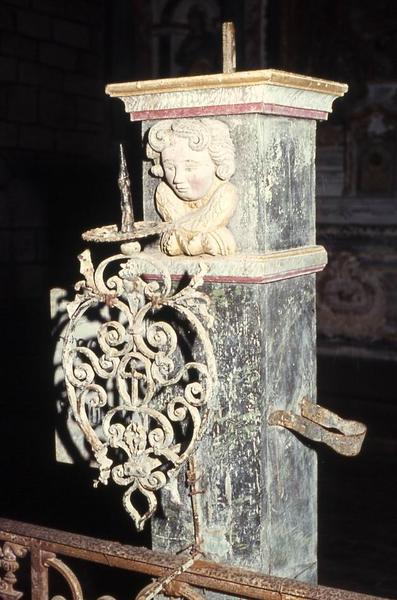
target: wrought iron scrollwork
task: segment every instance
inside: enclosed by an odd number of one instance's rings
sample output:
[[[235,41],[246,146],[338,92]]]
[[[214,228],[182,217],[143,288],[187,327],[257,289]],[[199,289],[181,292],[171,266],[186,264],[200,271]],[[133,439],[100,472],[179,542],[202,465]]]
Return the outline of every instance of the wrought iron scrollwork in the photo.
[[[175,577],[187,570],[201,554],[195,556],[189,557],[182,566],[174,571],[170,574],[152,582],[140,591],[136,597],[136,600],[152,600],[161,592],[170,597],[182,598],[186,600],[204,600],[204,596],[196,589],[185,583],[175,580]],[[52,553],[46,553],[45,559],[42,565],[47,569],[51,568],[58,572],[66,582],[70,590],[72,596],[72,600],[85,600],[80,582],[78,578],[71,568],[62,560]],[[96,600],[115,600],[114,596],[105,595],[100,597]],[[52,596],[52,600],[66,600],[65,596],[59,595]]]
[[[65,564],[62,560],[56,557],[56,555],[49,553],[45,560],[44,564],[47,568],[51,567],[57,571],[66,581],[71,591],[73,600],[83,600],[83,594],[82,589],[80,583],[78,579],[69,566]],[[57,595],[52,598],[52,600],[66,600],[62,595]]]
[[[213,319],[209,312],[209,297],[198,289],[203,282],[204,267],[181,289],[174,292],[170,274],[163,263],[145,253],[130,255],[119,254],[103,260],[95,270],[88,249],[79,256],[84,280],[76,284],[77,295],[68,307],[70,323],[66,333],[63,354],[63,366],[68,397],[75,418],[92,449],[99,467],[99,482],[105,484],[111,480],[126,488],[123,498],[124,506],[140,531],[157,508],[156,492],[175,476],[194,451],[207,423],[209,406],[216,375],[216,367],[212,346],[208,335]],[[81,337],[82,328],[94,310],[100,313],[101,320],[90,340]],[[195,339],[187,359],[181,340],[187,331]],[[101,411],[102,418],[100,431],[90,421],[89,413],[92,409]],[[136,493],[143,496],[147,507],[142,514],[137,506]]]
[[[72,594],[72,600],[84,600],[84,597],[80,581],[70,567],[62,560],[52,553],[47,553],[43,566],[47,568],[52,568],[59,573],[66,582]],[[109,595],[99,596],[98,600],[115,600],[115,598]],[[52,597],[52,600],[67,600],[64,596],[58,594]]]

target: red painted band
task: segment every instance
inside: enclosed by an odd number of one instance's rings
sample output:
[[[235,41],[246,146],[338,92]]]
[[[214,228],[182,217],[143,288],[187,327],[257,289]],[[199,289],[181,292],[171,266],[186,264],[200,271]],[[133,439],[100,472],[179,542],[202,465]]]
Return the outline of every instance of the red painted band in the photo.
[[[255,277],[243,276],[219,275],[210,275],[204,276],[204,281],[207,283],[221,283],[244,284],[264,284],[274,282],[299,276],[306,275],[322,271],[325,267],[326,263],[316,266],[293,270],[282,273],[276,273],[272,275]],[[162,279],[160,275],[144,274],[145,279],[149,281]],[[171,277],[172,281],[179,281],[186,276],[186,273],[182,274],[172,274]]]
[[[134,111],[130,113],[131,121],[137,121],[174,118],[239,114],[256,113],[277,115],[319,120],[326,120],[328,117],[328,113],[324,111],[286,106],[268,103],[259,102],[251,103],[214,106],[164,109],[141,111]]]

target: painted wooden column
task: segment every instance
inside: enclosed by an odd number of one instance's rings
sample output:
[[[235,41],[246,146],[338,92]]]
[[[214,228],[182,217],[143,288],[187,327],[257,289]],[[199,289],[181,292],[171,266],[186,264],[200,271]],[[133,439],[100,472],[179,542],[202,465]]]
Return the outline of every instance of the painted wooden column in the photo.
[[[204,492],[198,497],[203,551],[212,559],[232,565],[246,566],[273,575],[315,582],[317,570],[317,477],[315,452],[291,432],[268,423],[269,415],[277,409],[298,413],[303,397],[316,401],[315,302],[315,274],[326,265],[326,251],[315,243],[315,133],[317,120],[326,119],[335,98],[346,93],[346,85],[270,70],[109,85],[106,92],[122,99],[133,121],[142,121],[144,143],[151,127],[161,119],[212,118],[227,124],[235,148],[236,170],[231,180],[238,191],[238,204],[229,226],[237,244],[237,253],[226,257],[162,257],[175,277],[195,271],[198,261],[207,263],[206,289],[211,298],[215,324],[212,334],[218,369],[218,385],[210,425],[197,453],[200,478],[197,486]],[[191,510],[185,479],[182,475],[162,493],[162,514],[152,521],[153,548],[177,552],[190,545],[194,537]],[[144,219],[158,219],[154,206],[154,194],[158,181],[149,174],[150,161],[143,165]]]

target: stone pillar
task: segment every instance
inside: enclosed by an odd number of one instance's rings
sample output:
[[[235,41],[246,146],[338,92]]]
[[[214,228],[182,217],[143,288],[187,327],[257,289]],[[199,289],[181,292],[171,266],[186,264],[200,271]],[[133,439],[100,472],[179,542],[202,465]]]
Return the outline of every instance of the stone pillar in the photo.
[[[315,243],[315,120],[326,119],[334,99],[347,91],[344,85],[270,70],[262,71],[111,85],[106,92],[122,99],[133,120],[142,120],[144,141],[148,129],[160,119],[210,116],[227,123],[236,150],[237,168],[231,181],[238,189],[239,205],[229,227],[237,241],[238,253],[228,257],[162,257],[175,277],[194,270],[198,260],[209,265],[205,286],[211,298],[215,324],[212,334],[219,378],[210,425],[197,453],[200,475],[199,487],[204,490],[199,499],[202,527],[203,549],[208,556],[223,563],[249,567],[272,575],[316,581],[317,507],[316,453],[291,432],[268,423],[269,414],[279,409],[298,412],[303,397],[316,401],[315,318],[315,273],[326,265],[326,252]],[[176,552],[192,543],[193,531],[190,505],[183,473],[177,483],[181,501],[175,502],[175,488],[162,493],[163,515],[155,518],[152,525],[153,547]],[[144,219],[156,219],[153,197],[158,181],[149,175],[149,162],[143,168]]]

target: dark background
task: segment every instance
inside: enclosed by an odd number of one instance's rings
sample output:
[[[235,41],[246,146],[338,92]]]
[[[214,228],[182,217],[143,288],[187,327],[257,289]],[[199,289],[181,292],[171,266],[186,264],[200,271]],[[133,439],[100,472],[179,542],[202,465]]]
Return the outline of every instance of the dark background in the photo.
[[[397,598],[396,431],[397,289],[396,222],[396,101],[372,101],[369,90],[384,82],[392,92],[397,82],[397,21],[394,1],[268,0],[202,2],[122,0],[3,0],[0,4],[0,312],[2,387],[0,398],[0,516],[127,543],[149,544],[149,532],[137,535],[120,505],[119,490],[91,487],[92,473],[86,465],[73,466],[56,463],[53,442],[55,417],[49,291],[53,286],[71,289],[78,276],[77,254],[82,250],[81,230],[118,221],[117,146],[124,142],[139,216],[140,126],[130,124],[121,103],[104,96],[105,83],[190,73],[217,72],[220,68],[220,23],[232,19],[237,25],[238,69],[272,67],[348,82],[351,92],[336,104],[330,122],[319,127],[319,159],[322,149],[344,158],[338,167],[344,182],[336,201],[324,194],[319,197],[319,239],[335,257],[350,253],[358,268],[347,276],[335,258],[333,273],[343,290],[329,300],[326,279],[320,289],[318,379],[319,402],[345,417],[366,422],[369,434],[361,455],[354,459],[341,458],[324,448],[319,448],[319,580],[321,584]],[[378,111],[387,122],[387,135],[371,137],[366,119]],[[360,300],[343,297],[347,277],[361,287]],[[363,221],[346,211],[346,206],[360,207]],[[376,173],[376,186],[363,179],[362,172]],[[99,595],[108,576],[95,574]],[[115,591],[128,584],[118,576]]]

